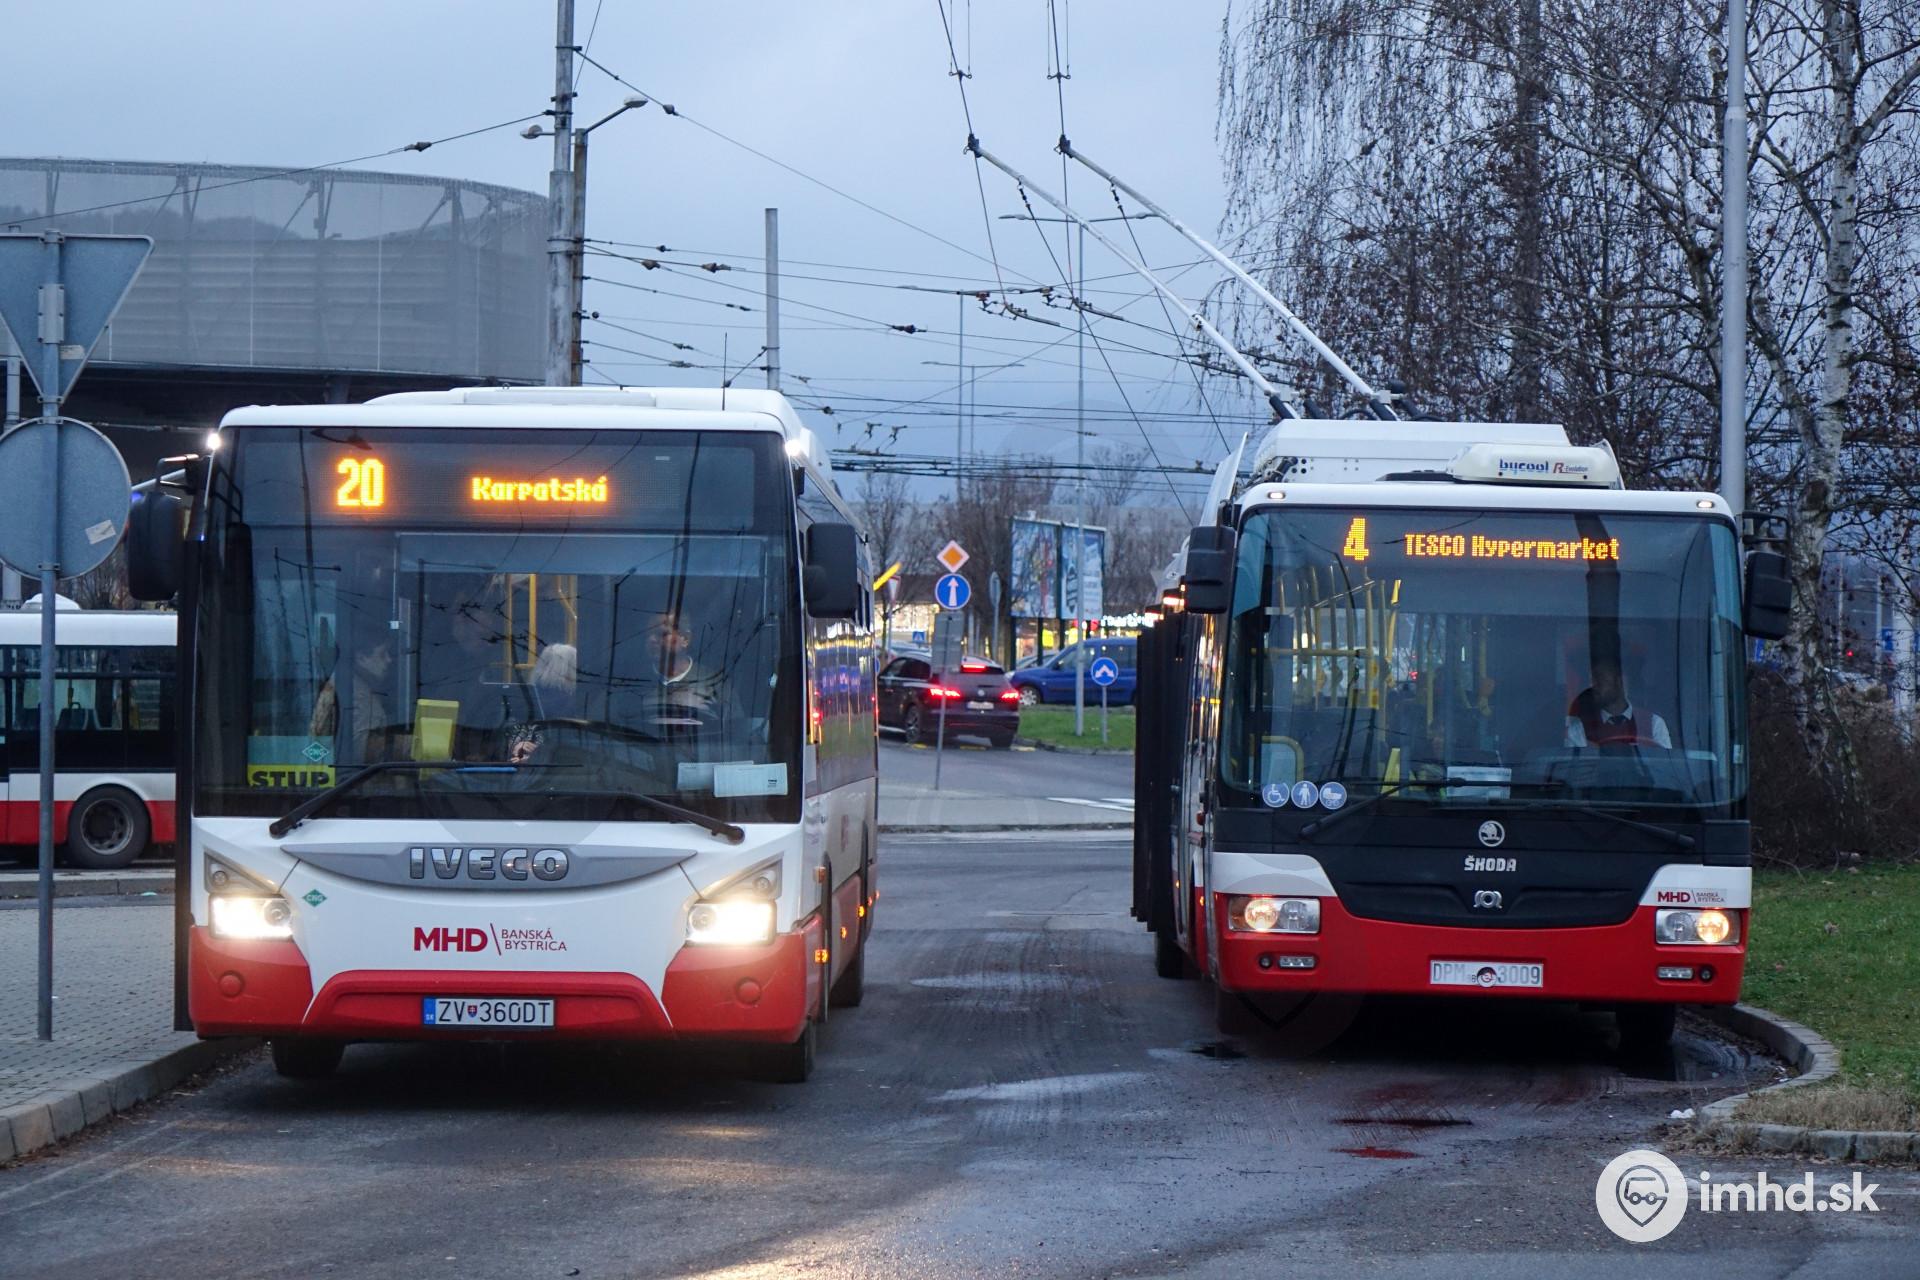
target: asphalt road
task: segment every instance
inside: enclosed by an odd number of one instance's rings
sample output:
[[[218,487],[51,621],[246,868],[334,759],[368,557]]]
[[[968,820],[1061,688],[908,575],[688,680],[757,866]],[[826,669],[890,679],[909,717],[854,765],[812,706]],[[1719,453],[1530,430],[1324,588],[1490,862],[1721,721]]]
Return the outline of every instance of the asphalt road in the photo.
[[[1016,747],[1006,752],[966,743],[948,747],[941,765],[942,787],[1011,796],[1104,799],[1132,797],[1133,788],[1133,758],[1131,754],[1089,755]],[[931,788],[934,774],[934,748],[902,744],[897,735],[883,734],[880,740],[880,776],[883,782]]]
[[[39,1159],[0,1172],[0,1270],[10,1277],[417,1276],[1229,1276],[1342,1273],[1537,1277],[1895,1275],[1920,1271],[1920,1177],[1882,1172],[1879,1215],[1690,1214],[1664,1242],[1632,1247],[1608,1234],[1594,1212],[1594,1178],[1611,1157],[1652,1140],[1660,1118],[1771,1074],[1773,1064],[1694,1033],[1672,1058],[1627,1071],[1613,1057],[1606,1018],[1555,1008],[1406,1003],[1370,1007],[1329,1046],[1309,1019],[1286,1034],[1220,1037],[1202,984],[1155,979],[1146,939],[1125,915],[1125,845],[1102,838],[889,840],[866,1005],[834,1015],[814,1080],[800,1087],[743,1082],[722,1058],[509,1047],[358,1046],[331,1082],[284,1083],[258,1057]],[[1797,1177],[1801,1163],[1680,1155],[1683,1169]]]

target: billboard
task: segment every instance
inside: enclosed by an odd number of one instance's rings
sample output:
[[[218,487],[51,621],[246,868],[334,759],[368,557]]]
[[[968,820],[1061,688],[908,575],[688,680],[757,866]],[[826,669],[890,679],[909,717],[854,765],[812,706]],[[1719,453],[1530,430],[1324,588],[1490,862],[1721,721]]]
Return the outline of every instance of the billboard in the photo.
[[[1016,519],[1012,522],[1010,583],[1008,597],[1010,616],[1032,618],[1101,618],[1103,611],[1103,581],[1106,558],[1106,530],[1088,526],[1082,529],[1082,546],[1076,549],[1076,526],[1053,521]],[[1081,563],[1085,564],[1085,602],[1080,601]]]

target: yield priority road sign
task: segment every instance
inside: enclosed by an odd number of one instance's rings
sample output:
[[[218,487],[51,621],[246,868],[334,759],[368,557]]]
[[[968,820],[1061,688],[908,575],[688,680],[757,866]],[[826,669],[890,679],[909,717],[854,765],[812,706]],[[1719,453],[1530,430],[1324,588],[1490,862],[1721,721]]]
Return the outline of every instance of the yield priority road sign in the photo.
[[[0,320],[10,330],[43,400],[63,401],[151,251],[153,241],[147,236],[72,235],[51,233],[0,235]],[[57,348],[57,372],[49,386],[44,346]]]

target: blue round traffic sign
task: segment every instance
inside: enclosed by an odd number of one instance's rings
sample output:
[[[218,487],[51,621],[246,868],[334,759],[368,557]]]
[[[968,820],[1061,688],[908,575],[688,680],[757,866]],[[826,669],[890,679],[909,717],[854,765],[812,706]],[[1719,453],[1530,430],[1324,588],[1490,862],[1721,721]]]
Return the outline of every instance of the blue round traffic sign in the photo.
[[[954,610],[965,608],[971,598],[971,588],[967,579],[956,573],[947,573],[937,580],[934,591],[936,601],[943,609]]]
[[[1089,666],[1088,677],[1096,686],[1105,688],[1117,682],[1119,674],[1117,663],[1110,657],[1100,657]]]

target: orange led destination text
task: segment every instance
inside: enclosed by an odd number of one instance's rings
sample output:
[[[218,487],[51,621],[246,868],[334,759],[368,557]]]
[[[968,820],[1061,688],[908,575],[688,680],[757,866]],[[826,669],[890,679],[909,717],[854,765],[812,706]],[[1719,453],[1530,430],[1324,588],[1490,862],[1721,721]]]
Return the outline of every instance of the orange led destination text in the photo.
[[[593,479],[504,480],[482,475],[470,477],[470,495],[473,502],[488,503],[577,505],[602,505],[609,501],[609,487],[607,477],[603,475]]]
[[[1560,560],[1586,562],[1617,562],[1621,559],[1619,538],[1594,539],[1584,537],[1570,540],[1493,538],[1484,535],[1407,533],[1405,537],[1405,553],[1410,558],[1519,560]]]

